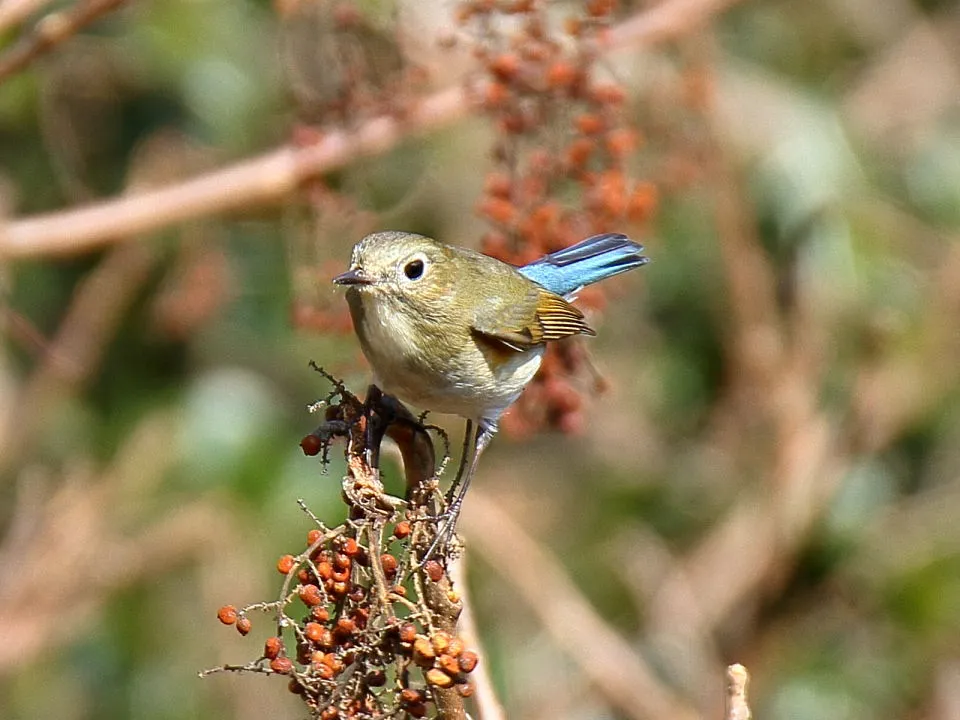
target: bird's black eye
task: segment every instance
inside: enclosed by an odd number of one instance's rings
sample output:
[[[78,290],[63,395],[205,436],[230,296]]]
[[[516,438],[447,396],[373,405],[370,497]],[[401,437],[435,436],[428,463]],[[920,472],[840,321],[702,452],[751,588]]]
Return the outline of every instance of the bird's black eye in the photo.
[[[410,280],[419,280],[423,275],[425,266],[423,260],[419,259],[414,259],[407,263],[404,267],[403,271],[405,276]]]

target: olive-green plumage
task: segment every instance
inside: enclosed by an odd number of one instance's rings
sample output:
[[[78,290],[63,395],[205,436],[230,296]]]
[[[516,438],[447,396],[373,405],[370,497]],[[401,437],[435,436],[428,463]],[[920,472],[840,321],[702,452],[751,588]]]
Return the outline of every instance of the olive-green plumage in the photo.
[[[520,274],[515,267],[471,250],[453,247],[423,236],[399,232],[383,232],[366,237],[354,248],[350,271],[338,278],[338,283],[351,285],[346,295],[357,335],[382,389],[414,405],[444,413],[456,413],[494,431],[499,416],[513,402],[538,369],[545,343],[580,333],[593,334],[579,309]]]

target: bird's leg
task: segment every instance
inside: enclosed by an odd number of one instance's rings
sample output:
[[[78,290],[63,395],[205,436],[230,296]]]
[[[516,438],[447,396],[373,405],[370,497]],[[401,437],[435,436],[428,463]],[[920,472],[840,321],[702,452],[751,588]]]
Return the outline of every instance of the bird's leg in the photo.
[[[475,472],[481,455],[490,442],[496,432],[495,428],[488,428],[481,424],[477,425],[475,434],[471,433],[471,421],[468,421],[467,431],[460,471],[451,492],[455,491],[445,513],[443,522],[429,548],[420,560],[420,565],[426,562],[440,545],[455,531],[457,521],[471,480]],[[467,451],[467,441],[472,436],[468,453]],[[469,465],[466,465],[466,459],[470,455]]]
[[[365,438],[366,461],[369,467],[378,469],[381,444],[390,424],[400,419],[413,419],[408,410],[394,397],[384,393],[376,384],[370,384],[364,403],[364,414],[366,419]]]
[[[453,482],[447,494],[447,499],[448,505],[452,500],[457,488],[460,484],[467,466],[468,459],[473,451],[473,443],[475,443],[474,428],[473,420],[467,419],[458,470]]]

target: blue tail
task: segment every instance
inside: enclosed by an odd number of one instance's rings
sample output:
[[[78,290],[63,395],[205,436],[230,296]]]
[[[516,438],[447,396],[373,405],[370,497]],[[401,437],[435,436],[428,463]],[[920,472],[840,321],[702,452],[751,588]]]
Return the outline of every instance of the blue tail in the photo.
[[[650,259],[642,254],[643,246],[630,240],[623,234],[607,233],[590,237],[570,247],[547,255],[518,269],[520,273],[552,292],[562,296],[573,293],[583,287],[647,263]]]

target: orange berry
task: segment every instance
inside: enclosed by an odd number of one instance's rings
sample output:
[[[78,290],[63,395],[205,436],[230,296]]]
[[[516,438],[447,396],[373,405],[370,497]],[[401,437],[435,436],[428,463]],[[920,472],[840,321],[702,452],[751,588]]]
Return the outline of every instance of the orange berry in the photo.
[[[427,670],[425,674],[425,678],[428,684],[433,685],[437,687],[444,688],[450,687],[454,682],[453,678],[448,673],[441,669],[433,667]]]
[[[591,89],[591,97],[593,101],[601,105],[620,105],[626,100],[626,94],[622,88],[613,84],[600,84]]]
[[[320,714],[320,720],[337,720],[340,716],[340,712],[338,708],[332,705],[323,709]]]
[[[465,648],[464,642],[458,637],[454,636],[451,640],[446,652],[449,655],[453,657],[459,657],[464,652]]]
[[[475,652],[467,650],[460,655],[458,659],[458,665],[461,671],[465,673],[469,673],[473,671],[478,663],[479,659],[477,654]]]
[[[586,5],[587,12],[590,16],[595,18],[604,17],[610,14],[615,8],[616,4],[616,0],[587,0]]]
[[[417,637],[417,629],[415,625],[411,623],[406,623],[399,628],[399,637],[402,643],[411,643],[415,641]]]
[[[657,188],[652,182],[641,182],[636,185],[630,197],[628,211],[628,215],[631,220],[638,221],[649,218],[653,213],[658,203],[659,195]]]
[[[283,642],[281,638],[277,637],[270,637],[265,641],[263,654],[265,658],[272,659],[277,658],[283,650]]]
[[[576,138],[567,149],[566,155],[568,164],[575,168],[581,168],[585,166],[596,148],[596,142],[589,138]]]
[[[353,538],[346,538],[343,543],[342,548],[343,553],[350,558],[357,556],[360,551],[359,543]]]
[[[452,637],[450,634],[444,631],[436,631],[430,638],[431,645],[437,654],[442,654],[449,648]]]
[[[321,605],[324,601],[324,597],[318,586],[311,584],[300,586],[298,593],[301,600],[306,605],[310,607]]]
[[[337,619],[336,627],[336,631],[343,635],[348,636],[356,630],[356,624],[352,619],[345,617],[341,617]]]
[[[318,677],[324,680],[332,680],[334,677],[334,672],[332,668],[328,665],[324,664],[320,664],[315,666],[315,671]]]
[[[349,591],[349,583],[344,581],[334,581],[331,587],[331,591],[335,596],[340,597],[346,596]]]
[[[393,532],[394,538],[401,539],[408,537],[411,532],[411,524],[407,521],[400,521],[395,525]]]
[[[236,628],[238,632],[242,635],[247,635],[250,631],[252,627],[252,623],[249,618],[245,616],[242,616],[237,619],[236,624]]]
[[[314,606],[311,611],[311,615],[315,621],[322,623],[329,621],[329,612],[327,608],[322,606]]]
[[[510,93],[506,85],[495,81],[491,81],[485,86],[483,94],[483,103],[486,108],[491,109],[500,107],[506,102],[509,97]]]
[[[566,61],[557,61],[548,68],[546,75],[546,82],[551,89],[562,89],[568,87],[574,83],[578,75],[578,71],[573,65]]]
[[[333,575],[334,570],[330,562],[324,561],[316,563],[316,576],[322,581],[329,580]]]
[[[390,577],[396,574],[398,567],[398,561],[394,556],[388,553],[385,553],[380,556],[381,565],[386,575]]]
[[[304,627],[304,634],[306,638],[314,642],[319,642],[325,629],[323,626],[315,622],[308,622]]]
[[[436,654],[430,641],[424,636],[418,636],[413,644],[413,658],[415,663],[420,666],[426,668],[432,666],[436,656]]]
[[[394,594],[402,597],[406,597],[407,593],[407,589],[401,585],[393,585],[390,591]]]
[[[231,605],[225,605],[218,610],[217,616],[220,622],[226,625],[231,625],[237,622],[238,617],[238,613],[235,607]]]
[[[291,572],[295,565],[295,558],[291,555],[287,554],[280,557],[276,566],[279,573],[285,575]]]
[[[464,682],[457,685],[456,688],[458,693],[461,697],[468,698],[474,695],[475,691],[474,686],[468,683]]]
[[[501,173],[491,173],[486,176],[484,187],[484,192],[489,195],[501,198],[509,199],[513,186],[512,180],[508,175]],[[409,529],[409,522],[407,526]]]
[[[502,53],[491,60],[488,65],[488,70],[495,76],[503,81],[507,81],[516,76],[519,70],[520,64],[519,58],[515,55],[511,53]]]
[[[575,126],[580,133],[587,135],[591,135],[599,133],[603,128],[604,124],[603,119],[598,115],[590,113],[584,113],[577,116],[575,120]]]
[[[405,705],[413,703],[423,702],[425,698],[424,692],[422,690],[411,688],[404,688],[401,690],[400,697],[401,703]]]
[[[516,216],[516,208],[510,201],[501,198],[486,197],[478,204],[477,209],[478,213],[502,225],[511,225]]]
[[[277,657],[270,661],[270,667],[273,672],[283,674],[289,673],[293,668],[293,663],[288,657]]]
[[[314,545],[322,536],[322,532],[318,529],[314,528],[309,531],[307,535],[307,543],[308,547]]]
[[[447,654],[442,654],[436,659],[437,666],[450,676],[456,676],[460,671],[457,659]]]
[[[632,129],[628,128],[618,128],[608,133],[605,139],[605,143],[608,150],[615,158],[622,159],[634,152],[639,144],[639,133]]]
[[[430,560],[425,564],[424,569],[427,575],[432,582],[437,582],[442,579],[445,573],[443,566],[437,560]]]

